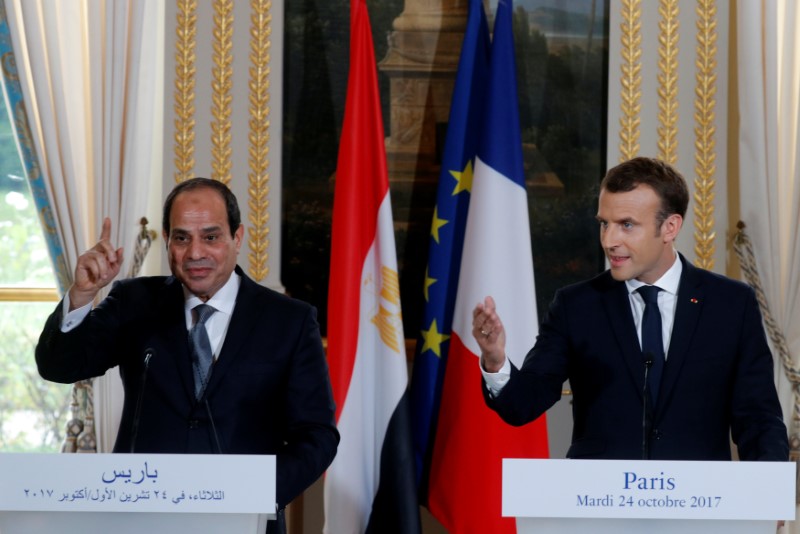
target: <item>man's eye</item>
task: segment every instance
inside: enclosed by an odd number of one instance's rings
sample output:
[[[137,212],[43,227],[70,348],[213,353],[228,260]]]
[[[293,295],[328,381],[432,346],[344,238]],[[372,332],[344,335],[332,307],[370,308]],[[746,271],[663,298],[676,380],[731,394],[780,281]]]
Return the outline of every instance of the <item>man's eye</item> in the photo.
[[[629,222],[625,222],[624,221],[623,226],[626,229],[630,229],[634,227],[633,223]]]
[[[204,238],[208,241],[213,241],[211,242],[218,240],[218,235],[209,235]]]

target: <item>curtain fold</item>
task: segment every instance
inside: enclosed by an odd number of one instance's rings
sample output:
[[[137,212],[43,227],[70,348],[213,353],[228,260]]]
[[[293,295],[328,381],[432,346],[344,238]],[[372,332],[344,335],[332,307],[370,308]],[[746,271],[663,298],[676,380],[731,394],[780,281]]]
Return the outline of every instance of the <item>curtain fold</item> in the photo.
[[[800,363],[800,228],[800,61],[800,5],[794,0],[739,0],[737,4],[737,44],[739,59],[738,79],[740,124],[739,148],[741,215],[752,241],[759,273],[771,312],[784,334],[794,368]],[[793,397],[792,386],[778,364],[776,374],[779,393],[790,432],[796,431],[791,420]],[[799,531],[793,524],[792,531]]]
[[[63,245],[63,258],[70,276],[79,255],[96,243],[104,215],[112,219],[112,243],[126,248],[122,272],[128,272],[141,216],[146,213],[146,205],[154,169],[161,169],[164,4],[159,0],[70,0],[4,0],[7,13],[32,143],[39,162],[40,173],[53,221],[53,231]],[[95,384],[95,409],[98,431],[98,451],[105,452],[111,449],[118,425],[122,396],[119,379],[108,375]]]

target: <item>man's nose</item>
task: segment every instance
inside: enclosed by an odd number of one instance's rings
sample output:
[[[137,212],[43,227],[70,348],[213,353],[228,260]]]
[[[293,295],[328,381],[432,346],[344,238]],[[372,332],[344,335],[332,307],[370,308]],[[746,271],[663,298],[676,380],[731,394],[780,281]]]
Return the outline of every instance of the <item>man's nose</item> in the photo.
[[[187,256],[191,259],[197,259],[203,257],[204,253],[203,245],[200,241],[196,240],[192,240],[189,245],[187,251]]]
[[[618,233],[615,231],[613,226],[609,225],[609,226],[602,230],[601,231],[600,240],[602,248],[607,249],[613,248],[618,245]]]

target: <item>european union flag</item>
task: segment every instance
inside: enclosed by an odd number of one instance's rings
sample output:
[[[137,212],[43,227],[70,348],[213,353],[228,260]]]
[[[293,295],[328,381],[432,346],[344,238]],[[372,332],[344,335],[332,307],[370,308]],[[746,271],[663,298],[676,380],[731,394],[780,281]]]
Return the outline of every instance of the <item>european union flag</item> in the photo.
[[[487,20],[481,0],[470,0],[467,24],[455,82],[436,201],[431,229],[429,256],[424,285],[425,309],[412,375],[411,394],[413,431],[417,475],[422,502],[427,502],[427,475],[437,421],[444,370],[446,365],[464,236],[464,232],[471,191],[474,160],[479,140],[486,93],[490,44]]]

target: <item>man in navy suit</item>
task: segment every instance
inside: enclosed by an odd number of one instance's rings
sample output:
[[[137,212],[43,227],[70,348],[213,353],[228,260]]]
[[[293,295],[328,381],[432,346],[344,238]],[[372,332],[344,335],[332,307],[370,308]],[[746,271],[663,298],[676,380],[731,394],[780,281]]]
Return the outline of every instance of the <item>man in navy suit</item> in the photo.
[[[754,291],[745,284],[696,268],[673,248],[688,207],[689,195],[684,178],[668,164],[654,159],[636,158],[612,168],[601,182],[597,218],[600,228],[600,242],[611,268],[594,278],[559,290],[540,328],[538,339],[519,370],[505,357],[505,331],[491,296],[473,311],[473,335],[480,346],[485,402],[510,424],[522,425],[540,416],[560,398],[563,383],[568,379],[573,393],[573,433],[568,458],[625,459],[730,460],[732,439],[742,460],[787,461],[790,448],[774,383],[772,361]],[[643,295],[651,292],[658,295],[649,320]]]
[[[202,177],[179,183],[168,196],[164,204],[163,230],[172,276],[139,278],[115,282],[108,296],[92,310],[94,297],[119,274],[123,251],[110,244],[111,222],[105,218],[99,243],[78,258],[72,287],[47,321],[36,349],[36,362],[44,379],[67,383],[101,375],[119,365],[126,396],[114,452],[265,454],[277,455],[277,501],[281,510],[277,522],[269,521],[268,533],[284,530],[282,508],[314,482],[332,462],[339,442],[329,376],[314,307],[256,284],[235,264],[244,233],[236,198],[223,183]],[[186,332],[198,321],[195,305],[209,304],[214,310],[205,323],[210,371],[201,375]]]

